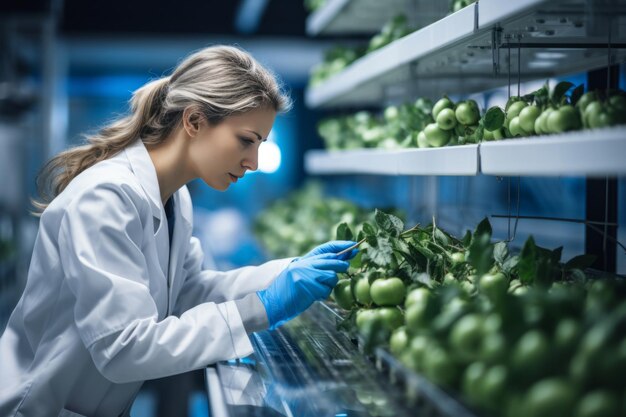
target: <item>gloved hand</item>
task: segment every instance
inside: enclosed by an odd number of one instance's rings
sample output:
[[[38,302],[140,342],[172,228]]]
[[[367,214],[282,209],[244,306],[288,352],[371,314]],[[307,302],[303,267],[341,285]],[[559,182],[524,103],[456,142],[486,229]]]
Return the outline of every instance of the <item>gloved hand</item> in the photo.
[[[352,241],[339,240],[335,240],[324,243],[318,246],[313,249],[308,253],[301,258],[302,259],[317,255],[328,253],[338,253],[356,244],[356,242]],[[358,250],[356,248],[351,251],[343,255],[341,255],[340,259],[345,260],[353,258],[357,254]]]
[[[268,288],[257,292],[260,299],[266,310],[271,330],[298,315],[308,308],[314,301],[326,299],[330,294],[337,282],[337,272],[346,272],[349,266],[348,262],[340,259],[333,253],[326,253],[292,261],[277,277]]]

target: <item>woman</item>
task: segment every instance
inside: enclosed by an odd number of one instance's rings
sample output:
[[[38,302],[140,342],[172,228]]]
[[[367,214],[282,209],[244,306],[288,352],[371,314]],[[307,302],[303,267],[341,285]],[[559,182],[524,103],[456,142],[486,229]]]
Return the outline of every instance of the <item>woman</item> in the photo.
[[[127,416],[133,400],[143,381],[193,370],[221,360],[247,356],[253,351],[247,334],[263,329],[274,328],[299,314],[315,301],[326,298],[337,281],[336,273],[346,271],[351,254],[336,255],[354,242],[328,242],[301,258],[272,261],[258,267],[249,267],[227,272],[201,270],[203,256],[198,240],[192,237],[192,205],[185,183],[197,177],[215,189],[225,190],[251,170],[257,170],[258,147],[267,138],[277,114],[290,106],[273,76],[244,51],[230,47],[208,47],[186,58],[170,76],[149,83],[132,94],[130,115],[111,124],[89,139],[89,144],[59,154],[44,167],[40,180],[42,214],[26,287],[0,340],[0,416]]]

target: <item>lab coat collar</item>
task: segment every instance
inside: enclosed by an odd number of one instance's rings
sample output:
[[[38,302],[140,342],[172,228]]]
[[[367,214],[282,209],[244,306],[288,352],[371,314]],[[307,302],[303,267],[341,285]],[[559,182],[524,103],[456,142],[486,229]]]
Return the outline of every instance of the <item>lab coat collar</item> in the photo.
[[[161,221],[164,216],[164,208],[161,200],[160,191],[158,180],[155,167],[142,140],[138,139],[130,145],[126,147],[125,151],[133,172],[137,177],[142,187],[150,199],[153,216],[157,218]]]

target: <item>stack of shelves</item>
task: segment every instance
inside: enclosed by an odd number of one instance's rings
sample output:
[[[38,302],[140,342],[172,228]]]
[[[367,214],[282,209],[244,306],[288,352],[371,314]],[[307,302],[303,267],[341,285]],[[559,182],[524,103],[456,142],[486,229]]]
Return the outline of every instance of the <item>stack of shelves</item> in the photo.
[[[609,38],[612,63],[625,61],[626,55],[626,1],[576,0],[521,0],[509,3],[498,0],[480,0],[474,4],[437,20],[381,49],[363,57],[325,82],[306,91],[307,106],[317,109],[359,108],[365,106],[381,106],[391,98],[404,95],[438,97],[445,93],[468,94],[508,85],[510,66],[514,72],[512,78],[517,81],[517,68],[521,69],[519,81],[542,79],[600,68],[608,63]],[[557,135],[501,141],[468,146],[387,151],[379,150],[362,150],[333,152],[313,151],[306,155],[306,170],[311,174],[350,173],[396,175],[543,175],[551,176],[570,175],[602,176],[626,174],[626,165],[622,161],[626,151],[626,127],[581,131]],[[326,6],[311,16],[308,23],[309,34],[350,33],[355,30],[349,23],[369,18],[380,24],[385,15],[376,7],[366,7],[371,1],[328,0]],[[351,12],[361,11],[357,19],[351,20]],[[385,5],[387,15],[391,6]]]

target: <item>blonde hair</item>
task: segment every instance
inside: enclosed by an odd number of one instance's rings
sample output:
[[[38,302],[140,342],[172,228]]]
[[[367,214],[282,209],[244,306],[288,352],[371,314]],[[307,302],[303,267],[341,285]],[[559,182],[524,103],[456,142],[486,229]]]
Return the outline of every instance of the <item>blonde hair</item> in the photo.
[[[184,110],[191,107],[197,115],[202,115],[209,123],[217,124],[229,116],[246,112],[261,107],[269,106],[278,112],[288,111],[291,106],[290,98],[284,93],[275,76],[260,64],[247,52],[236,47],[226,46],[211,46],[194,53],[181,62],[170,76],[151,81],[134,92],[130,100],[130,114],[111,123],[95,134],[85,136],[87,144],[67,150],[55,156],[46,163],[37,178],[40,200],[32,202],[40,215],[53,199],[65,189],[72,179],[88,168],[101,161],[110,158],[139,138],[147,145],[157,144],[164,140],[181,121]]]

